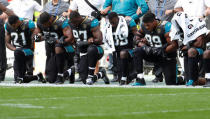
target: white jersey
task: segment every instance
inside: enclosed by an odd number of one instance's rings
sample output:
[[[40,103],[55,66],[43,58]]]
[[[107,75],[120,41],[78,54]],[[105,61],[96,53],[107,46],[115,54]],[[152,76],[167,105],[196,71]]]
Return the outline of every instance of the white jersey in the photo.
[[[94,11],[94,9],[89,6],[84,0],[73,0],[70,5],[69,8],[70,9],[74,11],[79,10],[77,11],[81,14],[80,15],[86,16],[90,16],[92,14],[90,13]],[[104,0],[89,0],[89,2],[99,10],[100,10],[103,4],[104,4]]]
[[[204,14],[207,7],[210,7],[210,0],[178,0],[178,1],[175,6],[175,8],[181,8],[179,7],[183,8],[184,12],[188,14],[189,16],[194,17],[202,17]]]
[[[204,20],[200,18],[194,17],[189,17],[186,13],[182,12],[180,12],[175,14],[171,22],[172,24],[171,29],[170,36],[172,40],[181,40],[183,39],[183,43],[185,45],[191,41],[195,40],[198,37],[203,34],[206,34],[207,32],[206,24]],[[183,38],[182,38],[181,39],[181,35],[183,35]]]
[[[15,0],[11,1],[9,5],[6,7],[10,9],[19,17],[28,19],[33,20],[33,15],[35,11],[40,11],[42,10],[42,6],[37,3],[36,1],[32,0]]]

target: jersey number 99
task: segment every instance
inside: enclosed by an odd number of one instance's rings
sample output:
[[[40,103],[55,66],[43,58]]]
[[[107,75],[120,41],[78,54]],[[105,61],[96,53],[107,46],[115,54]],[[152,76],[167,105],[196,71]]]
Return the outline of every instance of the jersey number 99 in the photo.
[[[158,36],[153,35],[155,36],[153,36],[146,34],[145,37],[147,40],[147,41],[151,47],[158,47],[156,48],[161,47],[162,47],[162,43],[160,37]]]

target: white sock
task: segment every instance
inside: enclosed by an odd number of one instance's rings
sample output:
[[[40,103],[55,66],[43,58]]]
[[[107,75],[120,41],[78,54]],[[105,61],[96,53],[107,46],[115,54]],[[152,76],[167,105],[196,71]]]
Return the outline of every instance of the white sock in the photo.
[[[205,73],[205,78],[210,79],[210,73]]]
[[[58,76],[62,76],[63,78],[63,74],[59,73],[58,72]]]
[[[71,74],[71,68],[66,71],[69,73],[69,77]]]
[[[23,78],[17,77],[20,79],[23,81]]]
[[[142,73],[138,74],[137,73],[137,78],[141,78],[139,79],[144,78],[144,74]]]
[[[122,82],[123,81],[126,81],[127,79],[127,77],[121,77]]]
[[[102,76],[103,78],[102,72],[99,72],[99,73],[102,79]]]

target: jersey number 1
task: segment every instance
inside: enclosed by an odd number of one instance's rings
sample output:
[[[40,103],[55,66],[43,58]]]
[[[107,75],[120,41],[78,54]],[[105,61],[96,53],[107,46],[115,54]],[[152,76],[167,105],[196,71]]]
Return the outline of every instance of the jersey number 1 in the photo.
[[[26,45],[26,41],[24,32],[21,32],[20,35],[18,33],[14,32],[13,33],[12,31],[11,36],[14,37],[14,45],[18,46],[23,45],[23,46]],[[20,39],[20,37],[21,37],[21,38]]]

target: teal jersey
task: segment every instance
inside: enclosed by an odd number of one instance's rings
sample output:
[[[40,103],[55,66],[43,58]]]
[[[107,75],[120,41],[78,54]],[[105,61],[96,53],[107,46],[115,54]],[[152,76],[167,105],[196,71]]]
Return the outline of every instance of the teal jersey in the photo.
[[[20,21],[22,21],[22,23],[17,29],[13,29],[9,24],[8,22],[6,23],[5,24],[5,30],[9,35],[10,33],[11,39],[11,41],[14,47],[15,46],[17,48],[33,48],[32,43],[33,42],[31,38],[32,34],[32,31],[35,27],[35,25],[33,21],[25,19],[20,18]]]
[[[122,0],[124,1],[118,0],[106,0],[103,7],[104,9],[109,6],[112,6],[112,11],[117,13],[118,14],[122,14],[126,16],[130,16],[135,20],[142,16],[148,11],[148,7],[145,1],[146,0]],[[139,7],[140,7],[142,11],[142,14],[138,15],[137,16],[136,12],[138,8]]]

